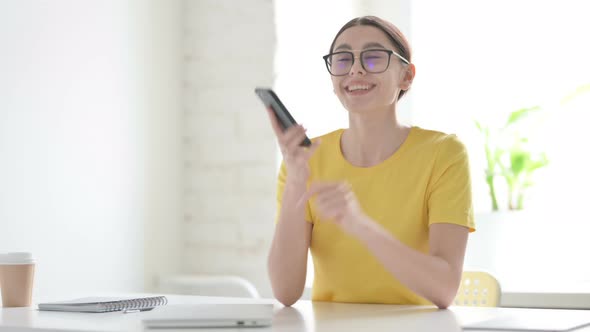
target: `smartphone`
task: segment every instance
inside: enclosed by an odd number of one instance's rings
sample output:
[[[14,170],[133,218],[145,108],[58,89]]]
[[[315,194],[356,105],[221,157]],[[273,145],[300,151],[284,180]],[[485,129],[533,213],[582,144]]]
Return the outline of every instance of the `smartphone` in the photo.
[[[256,87],[255,92],[262,101],[267,108],[270,107],[273,111],[277,119],[283,130],[285,130],[290,127],[297,124],[297,123],[277,96],[272,89],[268,88]],[[312,143],[310,139],[306,136],[304,140],[299,144],[302,146],[309,147]]]

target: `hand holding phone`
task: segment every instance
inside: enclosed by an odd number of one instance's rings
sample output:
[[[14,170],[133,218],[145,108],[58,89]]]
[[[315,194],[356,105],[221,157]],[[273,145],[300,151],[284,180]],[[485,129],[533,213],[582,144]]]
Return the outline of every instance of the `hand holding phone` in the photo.
[[[262,101],[266,107],[271,109],[283,130],[284,131],[288,128],[298,124],[297,123],[277,96],[272,89],[268,88],[256,87],[255,92]],[[304,139],[300,144],[300,146],[310,147],[312,143],[310,139],[306,135]]]
[[[318,148],[320,143],[319,139],[312,141],[306,136],[305,129],[301,125],[297,124],[273,91],[267,88],[256,88],[255,91],[265,105],[274,132],[277,137],[280,149],[283,156],[283,162],[287,173],[288,183],[302,193],[306,191],[306,185],[310,175],[310,171],[309,160]]]

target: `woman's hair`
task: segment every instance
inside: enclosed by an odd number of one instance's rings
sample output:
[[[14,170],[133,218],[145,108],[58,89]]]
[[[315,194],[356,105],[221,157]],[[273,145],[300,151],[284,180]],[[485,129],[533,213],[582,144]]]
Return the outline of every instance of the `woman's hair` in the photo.
[[[396,49],[397,52],[411,63],[411,49],[408,40],[396,26],[387,21],[375,16],[361,16],[353,19],[346,23],[339,31],[334,38],[330,47],[329,53],[332,53],[337,38],[346,30],[351,27],[358,26],[372,26],[377,28],[386,34]],[[398,100],[406,93],[406,90],[401,90],[399,95]]]

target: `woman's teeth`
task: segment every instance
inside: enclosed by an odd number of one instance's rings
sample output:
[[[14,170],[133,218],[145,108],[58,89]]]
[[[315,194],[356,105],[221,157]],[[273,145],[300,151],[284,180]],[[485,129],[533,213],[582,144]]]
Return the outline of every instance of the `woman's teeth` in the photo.
[[[351,92],[359,90],[368,90],[373,86],[369,85],[350,85],[352,86],[348,86],[347,89],[350,93]]]

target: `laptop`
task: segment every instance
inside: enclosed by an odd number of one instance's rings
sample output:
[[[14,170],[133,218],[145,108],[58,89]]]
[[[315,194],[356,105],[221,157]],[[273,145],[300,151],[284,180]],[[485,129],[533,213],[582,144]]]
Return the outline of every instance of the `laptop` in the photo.
[[[590,325],[590,310],[570,310],[548,309],[510,309],[509,313],[500,311],[497,316],[490,319],[464,325],[463,331],[474,330],[503,331],[507,330],[512,331],[553,331],[558,332],[575,330],[582,327]]]
[[[273,309],[273,303],[245,303],[243,304],[189,304],[169,305],[156,308],[142,319],[143,328],[147,329],[189,328],[256,327],[264,327],[272,325]]]

